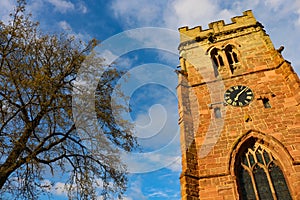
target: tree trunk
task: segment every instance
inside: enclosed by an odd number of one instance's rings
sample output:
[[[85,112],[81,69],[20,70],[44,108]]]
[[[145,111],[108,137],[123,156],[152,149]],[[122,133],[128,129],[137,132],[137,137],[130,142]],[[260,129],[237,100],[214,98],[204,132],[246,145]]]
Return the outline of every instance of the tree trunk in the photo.
[[[9,172],[5,172],[3,171],[7,171],[1,167],[0,170],[0,190],[1,190],[7,180],[9,176],[12,172],[13,171]]]

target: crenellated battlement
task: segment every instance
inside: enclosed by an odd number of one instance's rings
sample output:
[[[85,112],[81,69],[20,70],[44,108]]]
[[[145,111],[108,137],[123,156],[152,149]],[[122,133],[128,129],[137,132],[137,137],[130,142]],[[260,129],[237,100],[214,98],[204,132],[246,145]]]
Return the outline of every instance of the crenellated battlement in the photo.
[[[209,24],[209,29],[202,30],[201,26],[190,28],[186,26],[182,27],[178,29],[180,33],[192,38],[198,37],[201,38],[206,38],[210,35],[218,35],[224,33],[232,32],[235,30],[237,30],[253,26],[261,26],[261,24],[257,22],[251,10],[246,10],[248,11],[244,11],[242,16],[238,16],[231,18],[232,23],[228,24],[225,24],[224,20],[213,22]]]

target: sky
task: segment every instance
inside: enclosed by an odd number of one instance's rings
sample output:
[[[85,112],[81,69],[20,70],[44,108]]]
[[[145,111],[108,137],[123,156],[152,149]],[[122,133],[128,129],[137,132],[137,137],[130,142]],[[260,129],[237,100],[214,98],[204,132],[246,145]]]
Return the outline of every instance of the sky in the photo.
[[[128,154],[122,154],[122,160],[128,165],[129,177],[128,189],[125,195],[124,200],[173,200],[180,199],[180,188],[179,179],[181,167],[176,88],[177,84],[177,75],[173,72],[179,64],[177,48],[179,42],[177,28],[184,26],[193,27],[201,25],[203,29],[208,28],[208,23],[223,19],[227,24],[231,22],[231,17],[240,16],[244,10],[252,10],[257,20],[263,24],[275,47],[279,48],[282,44],[285,48],[282,54],[286,60],[290,61],[296,72],[300,75],[300,61],[299,57],[300,47],[298,38],[300,34],[300,0],[294,0],[195,0],[75,0],[29,0],[27,10],[33,14],[33,20],[39,21],[43,31],[51,33],[64,32],[86,41],[94,37],[103,42],[98,49],[108,64],[114,62],[127,71],[128,75],[121,78],[118,83],[124,93],[131,98],[128,103],[132,112],[122,113],[123,117],[132,121],[135,125],[135,132],[142,150]],[[0,20],[8,21],[8,14],[14,9],[15,0],[0,0]],[[67,199],[60,177],[51,177],[56,183],[51,191],[53,199]]]

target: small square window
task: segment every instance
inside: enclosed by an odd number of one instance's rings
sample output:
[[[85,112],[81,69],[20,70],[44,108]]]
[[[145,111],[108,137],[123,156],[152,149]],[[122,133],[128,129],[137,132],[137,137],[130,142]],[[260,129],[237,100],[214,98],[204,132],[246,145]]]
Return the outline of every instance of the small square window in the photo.
[[[216,118],[222,118],[222,116],[221,111],[219,107],[215,107],[214,110],[215,119]]]
[[[268,98],[263,98],[262,101],[265,108],[271,108],[271,106]]]

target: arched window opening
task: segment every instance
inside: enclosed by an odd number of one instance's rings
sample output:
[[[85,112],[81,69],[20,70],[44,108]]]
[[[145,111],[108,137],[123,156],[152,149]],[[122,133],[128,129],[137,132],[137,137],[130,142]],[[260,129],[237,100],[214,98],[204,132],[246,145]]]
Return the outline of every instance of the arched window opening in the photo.
[[[226,45],[225,51],[226,57],[228,61],[230,67],[231,73],[234,73],[235,69],[236,71],[237,66],[239,63],[237,51],[233,45],[228,45],[227,47]]]
[[[214,67],[214,73],[216,78],[219,74],[219,72],[220,68],[224,66],[224,62],[222,57],[220,53],[220,50],[216,48],[214,48],[211,52],[211,57],[213,61]]]
[[[241,155],[238,160],[236,173],[238,186],[240,195],[240,199],[245,200],[266,200],[292,200],[290,193],[283,174],[280,168],[277,164],[277,161],[274,157],[271,152],[259,143],[255,143],[255,144],[246,149]]]

